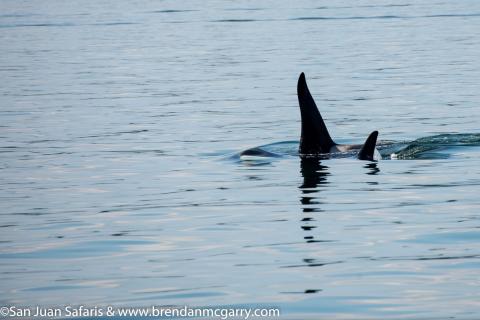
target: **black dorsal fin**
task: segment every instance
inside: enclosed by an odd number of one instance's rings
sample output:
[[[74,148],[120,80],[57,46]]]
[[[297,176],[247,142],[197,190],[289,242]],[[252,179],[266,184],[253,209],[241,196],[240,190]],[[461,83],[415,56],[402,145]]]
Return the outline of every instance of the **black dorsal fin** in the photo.
[[[378,135],[378,131],[373,131],[368,137],[358,154],[358,159],[363,160],[368,160],[373,161],[374,159],[374,154]]]
[[[307,85],[304,73],[302,72],[298,80],[297,91],[301,115],[301,137],[299,150],[300,154],[308,154],[329,153],[331,148],[335,145],[335,143],[330,136],[323,120],[313,98],[310,93]]]

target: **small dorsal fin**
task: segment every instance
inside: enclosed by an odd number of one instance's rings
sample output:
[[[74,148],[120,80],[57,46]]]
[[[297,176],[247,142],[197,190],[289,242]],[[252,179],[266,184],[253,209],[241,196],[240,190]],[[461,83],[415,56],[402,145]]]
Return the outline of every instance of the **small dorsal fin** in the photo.
[[[368,160],[373,161],[374,159],[374,154],[378,135],[378,131],[373,131],[368,137],[358,154],[358,159],[363,160]]]
[[[335,145],[335,143],[330,136],[324,122],[307,85],[304,73],[302,72],[298,80],[297,88],[297,92],[301,114],[301,137],[299,150],[300,154],[308,154],[329,153],[331,148]]]

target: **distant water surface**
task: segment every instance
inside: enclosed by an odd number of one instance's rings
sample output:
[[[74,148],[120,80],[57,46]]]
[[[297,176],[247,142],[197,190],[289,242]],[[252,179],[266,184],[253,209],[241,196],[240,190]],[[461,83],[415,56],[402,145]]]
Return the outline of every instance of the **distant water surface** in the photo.
[[[479,134],[480,115],[480,2],[475,0],[453,1],[203,1],[29,1],[1,0],[0,5],[0,291],[0,305],[84,305],[147,306],[151,305],[228,306],[279,306],[285,319],[480,319],[480,170],[480,149],[476,144],[444,149],[445,157],[372,163],[348,159],[304,161],[293,155],[258,163],[233,160],[228,156],[254,146],[298,140],[300,127],[296,88],[297,76],[303,72],[334,139],[362,143],[370,131],[379,130],[381,139],[403,141],[444,134]]]

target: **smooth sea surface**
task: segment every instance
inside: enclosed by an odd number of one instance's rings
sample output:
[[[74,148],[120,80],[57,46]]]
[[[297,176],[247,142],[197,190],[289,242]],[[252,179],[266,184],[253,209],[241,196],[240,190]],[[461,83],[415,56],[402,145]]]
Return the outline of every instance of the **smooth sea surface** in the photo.
[[[442,156],[403,160],[360,161],[353,158],[303,162],[293,155],[262,161],[243,161],[234,155],[250,147],[300,139],[300,117],[295,84],[302,71],[333,138],[340,142],[361,143],[373,129],[380,131],[380,139],[406,141],[441,134],[480,134],[480,1],[403,0],[345,1],[119,1],[1,0],[0,9],[0,306],[152,306],[260,306],[281,308],[282,319],[480,319],[480,146],[476,144],[442,148]]]

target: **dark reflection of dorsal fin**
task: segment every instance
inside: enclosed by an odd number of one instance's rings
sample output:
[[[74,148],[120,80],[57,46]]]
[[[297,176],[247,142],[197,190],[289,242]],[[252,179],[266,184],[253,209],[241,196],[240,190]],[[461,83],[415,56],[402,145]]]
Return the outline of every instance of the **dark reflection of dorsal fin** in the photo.
[[[330,136],[323,120],[313,98],[310,93],[307,85],[304,73],[301,74],[298,80],[297,91],[301,115],[301,137],[299,150],[300,154],[308,154],[329,153],[331,148],[335,143]]]
[[[327,180],[327,176],[330,175],[328,166],[322,165],[318,158],[305,158],[301,160],[301,167],[300,171],[303,178],[303,183],[300,188],[304,194],[315,193],[319,191],[317,188],[320,185],[324,185],[329,183]]]
[[[369,169],[369,170],[370,171],[365,174],[371,175],[375,175],[380,172],[380,170],[376,162],[372,162],[368,163],[363,167]],[[378,182],[368,182],[368,184],[378,184]]]
[[[374,154],[378,135],[378,131],[373,131],[369,136],[362,147],[359,153],[358,154],[358,159],[363,160],[374,160]]]

